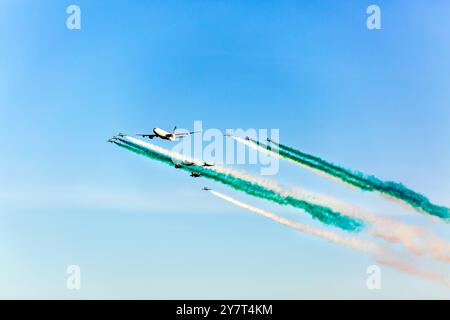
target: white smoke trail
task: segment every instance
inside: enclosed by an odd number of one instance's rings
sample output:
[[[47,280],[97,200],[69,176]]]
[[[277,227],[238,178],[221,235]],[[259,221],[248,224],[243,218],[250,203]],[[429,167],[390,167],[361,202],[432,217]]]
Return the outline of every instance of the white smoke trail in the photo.
[[[388,248],[375,243],[352,237],[341,235],[337,233],[304,226],[292,221],[279,217],[275,221],[284,224],[300,231],[306,232],[323,238],[333,242],[341,244],[360,251],[364,251],[372,254],[377,261],[403,271],[431,280],[448,285],[450,285],[443,275],[419,269],[410,263],[397,257],[396,253]],[[209,168],[219,173],[229,174],[247,180],[252,181],[256,184],[264,185],[267,188],[280,193],[290,193],[283,189],[275,182],[260,179],[247,174],[218,166]],[[203,162],[160,147],[131,137],[125,137],[130,141],[142,147],[165,155],[175,160],[192,162],[201,166]],[[264,216],[274,218],[269,214]]]
[[[261,152],[270,156],[274,156],[280,159],[285,160],[297,166],[304,168],[313,172],[318,175],[328,178],[338,183],[357,189],[356,187],[350,184],[345,183],[339,179],[331,175],[314,168],[305,165],[301,163],[295,161],[291,159],[282,157],[278,152],[272,151],[265,148],[250,141],[231,135],[228,136],[240,143],[245,145],[253,149]]]
[[[361,189],[330,174],[319,170],[310,166],[301,163],[293,160],[293,159],[281,156],[280,153],[275,150],[269,150],[263,147],[252,141],[246,140],[235,136],[229,135],[232,138],[240,143],[245,145],[253,149],[289,162],[295,165],[308,170],[318,175],[322,176],[347,187],[357,190],[361,190]],[[443,220],[435,216],[426,214],[427,212],[408,203],[399,199],[384,193],[377,190],[375,191],[384,198],[388,200],[396,203],[405,209],[406,211],[414,213],[419,212],[425,213],[424,217],[431,221],[439,223]],[[447,262],[449,258],[447,256],[446,260]],[[450,253],[445,253],[449,255]]]
[[[343,245],[356,250],[368,253],[379,263],[389,266],[401,271],[448,286],[450,286],[450,283],[444,275],[432,271],[422,270],[406,259],[399,257],[395,252],[384,246],[355,236],[347,236],[336,232],[319,229],[290,220],[240,201],[234,198],[213,190],[209,191],[217,197],[222,199],[242,208],[250,211],[301,232],[325,239],[333,243]]]
[[[284,196],[291,196],[318,205],[324,206],[351,217],[361,219],[370,223],[370,227],[366,231],[372,235],[383,239],[392,243],[400,243],[408,251],[419,256],[425,255],[429,255],[441,261],[450,262],[450,245],[442,241],[428,230],[414,226],[409,225],[393,219],[377,215],[343,202],[331,197],[315,194],[300,188],[293,190],[289,190],[282,186],[277,182],[259,177],[256,177],[247,173],[215,165],[208,169],[224,174],[228,174],[261,186],[280,194]],[[133,143],[154,151],[165,155],[179,162],[191,162],[199,166],[204,165],[202,161],[174,152],[141,140],[127,136],[126,138]],[[248,146],[258,147],[252,143]],[[248,141],[236,138],[246,142]]]
[[[293,192],[280,185],[278,182],[273,181],[259,177],[254,176],[244,172],[231,169],[223,167],[218,165],[214,165],[214,166],[207,168],[218,173],[231,175],[235,177],[248,181],[248,182],[262,186],[267,189],[282,195],[287,196],[295,197],[299,199],[304,200],[304,195],[309,193],[305,191],[303,195],[301,192]],[[131,137],[126,137],[129,141],[140,146],[154,151],[165,155],[179,162],[181,161],[191,162],[198,166],[202,166],[203,162],[199,160],[183,155],[179,153],[168,150],[141,140]]]
[[[360,251],[375,253],[382,250],[380,246],[374,243],[360,239],[354,236],[348,236],[340,234],[336,232],[325,230],[315,228],[307,225],[301,224],[269,212],[250,205],[228,196],[213,190],[209,191],[214,195],[233,204],[258,214],[286,226],[290,227],[299,231],[325,239],[331,242],[341,244]]]
[[[315,204],[329,207],[341,213],[351,217],[361,219],[370,223],[371,225],[366,231],[373,236],[379,237],[392,243],[401,243],[407,251],[419,256],[429,255],[436,259],[445,262],[450,262],[450,244],[440,239],[429,230],[419,227],[406,224],[394,219],[380,216],[366,211],[361,208],[345,203],[334,198],[321,195],[314,194],[302,189],[297,188],[292,195]],[[239,138],[240,137],[230,136],[235,140],[249,147],[264,153],[275,156],[299,166],[304,167],[317,173],[342,183],[342,181],[336,179],[336,178],[312,168],[300,164],[290,159],[280,156],[277,152],[273,152],[250,141]],[[278,190],[281,194],[287,191]]]
[[[231,169],[223,167],[218,165],[213,165],[215,166],[209,167],[209,169],[222,174],[228,174],[247,181],[251,183],[259,185],[265,188],[280,194],[284,196],[288,196],[295,197],[299,199],[304,200],[304,196],[311,193],[304,191],[303,193],[299,191],[295,192],[289,190],[282,186],[277,182],[267,179],[261,177],[257,177],[244,172]],[[154,151],[165,155],[171,158],[175,161],[184,161],[191,162],[199,166],[203,165],[202,161],[186,156],[176,152],[171,151],[138,139],[131,137],[125,137],[131,142]]]
[[[418,256],[428,255],[438,260],[445,262],[450,262],[450,244],[440,239],[428,229],[421,227],[404,223],[389,217],[381,216],[367,211],[359,207],[345,203],[337,199],[321,195],[319,196],[313,194],[305,195],[305,199],[312,203],[320,205],[326,205],[340,212],[349,216],[367,221],[370,225],[364,230],[369,234],[383,239],[389,242],[402,244],[405,249]]]

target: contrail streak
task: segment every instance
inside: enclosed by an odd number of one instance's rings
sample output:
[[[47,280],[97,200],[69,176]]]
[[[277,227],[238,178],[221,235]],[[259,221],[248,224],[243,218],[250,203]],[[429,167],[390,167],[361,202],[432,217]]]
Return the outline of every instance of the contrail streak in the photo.
[[[240,207],[251,211],[281,224],[305,233],[326,239],[327,240],[334,243],[342,244],[357,250],[369,252],[374,252],[380,249],[378,245],[353,236],[347,236],[331,231],[324,230],[301,224],[269,212],[250,205],[218,192],[214,190],[210,190],[211,193],[216,196]]]
[[[256,141],[243,139],[239,137],[227,135],[238,142],[247,146],[253,149],[266,154],[272,156],[285,160],[303,168],[305,168],[317,174],[334,180],[337,182],[342,183],[342,181],[335,177],[322,171],[317,169],[318,168],[308,166],[291,158],[288,153],[284,152],[281,150],[272,148],[268,146],[263,145]]]
[[[450,287],[450,285],[445,276],[439,273],[420,269],[409,261],[401,258],[393,251],[386,247],[376,243],[354,236],[348,236],[340,234],[336,232],[319,229],[290,220],[240,201],[234,198],[213,190],[209,191],[217,197],[229,202],[235,205],[272,220],[276,222],[301,232],[325,239],[333,243],[343,245],[356,250],[368,253],[379,263],[387,265],[401,271],[427,279]]]
[[[174,161],[184,161],[193,162],[197,166],[182,167],[189,172],[199,172],[206,177],[212,173],[220,173],[208,178],[230,185],[234,188],[255,196],[273,201],[280,204],[289,204],[304,210],[304,203],[286,203],[279,195],[292,200],[300,198],[307,204],[317,205],[318,208],[329,208],[334,212],[338,212],[359,221],[366,221],[370,224],[364,229],[369,234],[383,239],[389,242],[402,244],[405,249],[418,256],[429,255],[441,261],[450,262],[450,248],[448,243],[442,241],[428,230],[414,226],[411,226],[389,218],[379,216],[333,198],[313,194],[304,190],[288,191],[273,181],[259,179],[245,173],[238,171],[216,166],[208,170],[201,166],[202,162],[181,155],[134,138],[128,137],[132,142],[124,140],[135,148],[144,148],[136,152],[148,156],[148,147],[156,153],[151,155],[152,158],[161,158],[161,154],[166,155],[164,161],[172,166]],[[317,211],[307,211],[314,217],[327,224],[335,225],[346,230],[357,230],[349,228],[349,225],[337,220],[336,218],[319,215]]]
[[[268,151],[295,162],[315,172],[319,171],[324,174],[339,180],[347,184],[358,188],[365,191],[376,191],[385,195],[389,198],[391,197],[400,200],[418,210],[440,218],[446,221],[450,221],[450,209],[446,207],[434,204],[425,196],[412,190],[397,182],[389,181],[384,181],[372,175],[368,175],[339,166],[315,156],[303,152],[279,143],[271,141],[276,147],[274,148],[261,142],[250,139],[251,142]]]
[[[441,261],[450,262],[450,245],[437,237],[428,230],[424,228],[409,225],[393,219],[377,215],[366,211],[361,208],[348,204],[333,198],[309,193],[301,189],[302,198],[315,204],[329,207],[348,216],[369,222],[369,226],[364,230],[369,234],[383,239],[389,242],[402,244],[406,250],[418,256],[429,255]],[[262,143],[257,143],[250,140],[245,140],[234,136],[230,136],[235,140],[251,148],[261,152],[287,160],[303,167],[308,167],[294,160],[287,154],[281,150],[273,149],[269,146],[263,147]],[[324,175],[323,172],[313,168],[312,170]],[[332,178],[336,179],[333,175]]]
[[[179,162],[187,161],[195,163],[191,166],[181,166],[181,169],[190,172],[197,172],[205,177],[227,185],[237,190],[243,191],[250,195],[269,200],[284,205],[289,205],[303,210],[309,213],[313,218],[317,219],[326,224],[332,225],[350,231],[358,231],[363,228],[363,221],[348,217],[325,206],[317,205],[296,197],[292,194],[284,193],[282,188],[277,189],[267,181],[263,181],[249,175],[232,170],[228,170],[220,166],[208,167],[202,167],[203,162],[186,157],[180,154],[140,140],[130,137],[126,137],[126,139],[121,139],[116,144],[131,151],[162,162],[172,166],[175,160]]]
[[[419,269],[408,261],[398,257],[395,252],[386,247],[380,245],[366,240],[339,234],[334,232],[318,229],[303,225],[269,213],[264,211],[259,211],[260,214],[264,212],[270,214],[265,216],[280,223],[303,232],[320,237],[332,242],[341,244],[356,250],[367,252],[373,255],[374,259],[379,262],[390,266],[399,270],[425,278],[439,283],[449,285],[447,279],[441,274]],[[120,138],[120,142],[115,142],[116,145],[138,154],[172,165],[174,160],[183,161],[185,160],[197,163],[191,167],[184,166],[182,169],[190,172],[199,172],[204,176],[215,180],[247,193],[264,199],[268,199],[278,203],[277,198],[273,198],[273,194],[277,194],[272,190],[266,190],[261,185],[256,185],[256,191],[243,188],[243,186],[239,184],[244,182],[246,188],[255,186],[251,183],[242,179],[230,176],[207,168],[201,167],[202,162],[197,161],[172,152],[162,148],[146,143],[134,138],[128,137],[128,139],[137,140],[141,144],[136,144],[130,141]],[[338,226],[345,230],[358,230],[363,226],[361,225],[356,228],[343,227],[334,221],[328,224]],[[309,209],[316,209],[321,207],[310,203]],[[141,143],[150,147],[151,148],[142,147]],[[296,207],[300,207],[289,203],[285,203],[281,202],[281,204],[290,204]],[[264,192],[269,191],[269,197]]]
[[[316,204],[325,204],[331,208],[349,216],[367,221],[369,226],[364,230],[371,235],[392,243],[399,243],[408,251],[418,256],[428,255],[438,260],[449,263],[450,261],[450,244],[442,240],[438,237],[430,230],[426,228],[408,224],[388,217],[378,215],[374,213],[365,210],[359,207],[345,203],[331,197],[320,196],[315,199],[309,200]]]

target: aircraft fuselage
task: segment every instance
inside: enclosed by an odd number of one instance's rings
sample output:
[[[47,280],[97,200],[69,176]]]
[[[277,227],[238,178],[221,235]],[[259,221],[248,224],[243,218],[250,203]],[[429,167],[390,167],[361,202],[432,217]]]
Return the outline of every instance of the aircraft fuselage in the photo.
[[[154,128],[153,131],[156,136],[162,139],[171,141],[175,141],[176,139],[176,138],[175,134],[168,132],[160,128]]]

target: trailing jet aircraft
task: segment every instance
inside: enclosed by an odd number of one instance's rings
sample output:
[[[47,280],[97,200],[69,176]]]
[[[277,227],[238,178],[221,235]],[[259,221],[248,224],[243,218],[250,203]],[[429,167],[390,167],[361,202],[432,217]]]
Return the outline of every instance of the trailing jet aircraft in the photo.
[[[193,162],[191,162],[186,160],[181,163],[177,163],[175,164],[175,168],[177,168],[178,169],[183,167],[184,166],[191,166],[196,164]]]
[[[207,167],[211,167],[215,165],[213,164],[211,164],[207,162],[204,162],[202,166]]]
[[[194,178],[201,177],[201,174],[196,172],[191,172],[191,175],[190,176]]]

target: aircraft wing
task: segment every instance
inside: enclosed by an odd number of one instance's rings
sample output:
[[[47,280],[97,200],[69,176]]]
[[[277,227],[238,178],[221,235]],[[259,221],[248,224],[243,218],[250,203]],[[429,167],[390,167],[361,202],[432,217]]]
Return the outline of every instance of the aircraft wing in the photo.
[[[157,136],[154,134],[137,134],[137,135],[145,138],[146,137],[150,139],[152,139]]]
[[[193,132],[189,132],[179,133],[175,133],[175,136],[178,137],[185,137],[192,134],[198,133],[200,131],[197,131]]]

